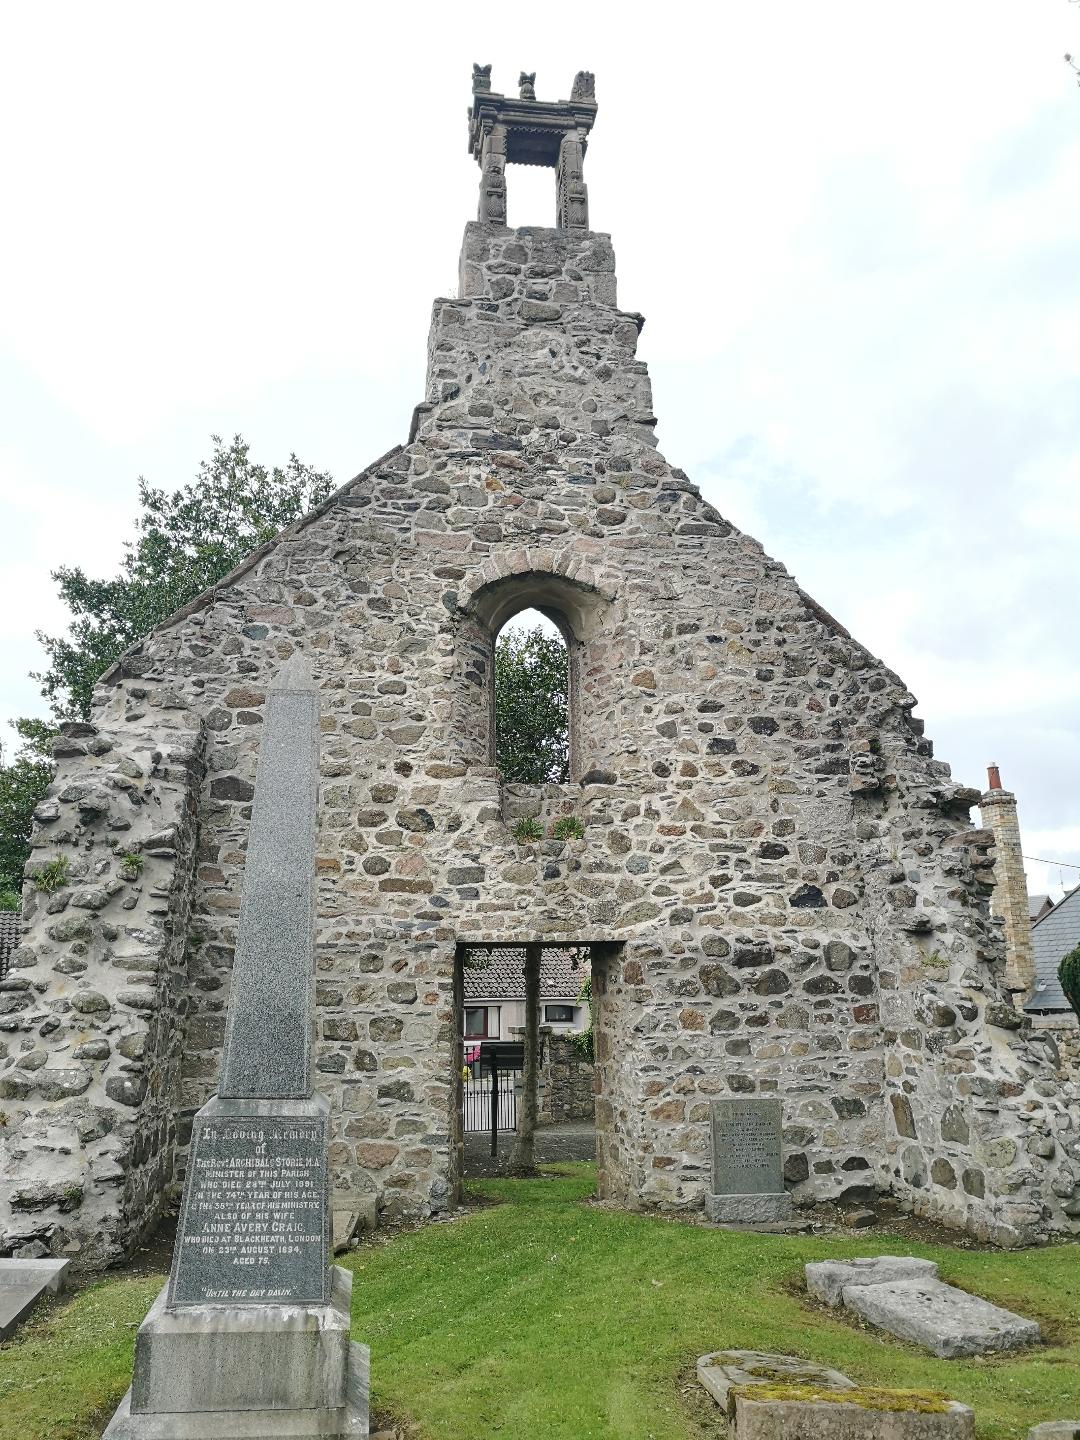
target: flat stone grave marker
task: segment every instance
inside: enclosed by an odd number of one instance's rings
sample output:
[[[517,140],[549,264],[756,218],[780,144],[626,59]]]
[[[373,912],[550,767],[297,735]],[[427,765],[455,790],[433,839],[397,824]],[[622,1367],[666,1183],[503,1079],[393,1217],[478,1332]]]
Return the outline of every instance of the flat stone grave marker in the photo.
[[[972,1409],[940,1395],[857,1385],[840,1372],[791,1356],[737,1350],[716,1352],[698,1358],[697,1377],[728,1417],[732,1440],[796,1440],[813,1435],[814,1440],[971,1440],[975,1429]]]
[[[711,1123],[713,1190],[706,1198],[706,1214],[710,1220],[723,1222],[768,1223],[789,1220],[792,1213],[791,1198],[784,1189],[782,1151],[782,1104],[778,1098],[723,1098],[711,1103]]]
[[[878,1284],[897,1280],[938,1278],[938,1267],[935,1262],[920,1258],[883,1255],[871,1258],[842,1261],[827,1261],[807,1263],[804,1268],[809,1293],[833,1307],[843,1305],[843,1293],[846,1287]]]
[[[941,1359],[1023,1348],[1037,1344],[1041,1338],[1038,1324],[941,1281],[935,1263],[913,1257],[882,1256],[848,1261],[815,1262],[804,1266],[809,1292],[833,1306],[840,1305],[893,1335],[925,1347]]]

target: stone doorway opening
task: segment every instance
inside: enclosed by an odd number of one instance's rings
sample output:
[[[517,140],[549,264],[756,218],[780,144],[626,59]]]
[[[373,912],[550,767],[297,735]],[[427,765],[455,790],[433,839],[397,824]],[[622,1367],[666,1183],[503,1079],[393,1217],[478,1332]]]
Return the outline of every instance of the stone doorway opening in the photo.
[[[596,1129],[597,1098],[604,1080],[596,1061],[596,1038],[603,1000],[606,960],[613,947],[597,942],[558,941],[457,944],[454,997],[457,1066],[453,1083],[457,1180],[509,1174],[564,1160],[600,1160]],[[535,1021],[535,1111],[530,1107],[530,1017]],[[529,1003],[530,984],[536,994],[533,1008]]]

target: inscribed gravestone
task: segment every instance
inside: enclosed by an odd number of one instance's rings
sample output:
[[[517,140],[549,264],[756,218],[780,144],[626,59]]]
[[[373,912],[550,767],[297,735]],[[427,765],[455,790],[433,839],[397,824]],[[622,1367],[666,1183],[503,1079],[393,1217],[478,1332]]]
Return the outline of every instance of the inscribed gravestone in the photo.
[[[710,1219],[737,1222],[764,1223],[791,1218],[791,1201],[783,1186],[782,1140],[782,1104],[778,1098],[738,1099],[714,1100],[711,1110],[713,1181],[712,1192],[706,1198],[706,1211]]]
[[[189,1183],[185,1192],[170,1299],[172,1306],[200,1303],[323,1302],[328,1299],[328,1271],[326,1127],[320,1116],[219,1117],[199,1117],[193,1138]]]
[[[254,797],[219,1093],[196,1114],[169,1289],[160,1295],[137,1333],[133,1384],[106,1431],[108,1440],[161,1440],[162,1435],[208,1440],[229,1436],[319,1436],[321,1440],[363,1440],[367,1435],[367,1349],[349,1341],[351,1275],[329,1264],[328,1100],[313,1093],[310,1069],[314,934],[315,834],[318,769],[318,697],[310,670],[295,656],[269,693]]]

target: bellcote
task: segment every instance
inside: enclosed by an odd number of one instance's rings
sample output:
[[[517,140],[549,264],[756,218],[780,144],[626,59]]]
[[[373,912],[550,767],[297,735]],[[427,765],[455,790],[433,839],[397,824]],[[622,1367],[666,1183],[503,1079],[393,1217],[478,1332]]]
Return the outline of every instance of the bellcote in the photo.
[[[592,72],[580,71],[575,78],[569,100],[546,102],[535,99],[535,72],[519,75],[519,97],[509,97],[491,90],[491,66],[473,65],[473,103],[469,111],[469,149],[481,168],[478,221],[486,225],[505,226],[507,217],[505,168],[508,163],[551,167],[556,173],[556,229],[589,231],[587,188],[583,178],[583,163],[589,133],[596,118],[595,81]]]

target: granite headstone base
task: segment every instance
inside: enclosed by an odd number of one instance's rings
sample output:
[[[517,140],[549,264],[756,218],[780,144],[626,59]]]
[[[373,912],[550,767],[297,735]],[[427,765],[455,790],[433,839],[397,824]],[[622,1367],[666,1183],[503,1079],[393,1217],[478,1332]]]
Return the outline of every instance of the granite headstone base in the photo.
[[[745,1194],[706,1194],[705,1199],[705,1212],[708,1220],[714,1223],[745,1224],[765,1224],[791,1221],[793,1213],[791,1196],[785,1191]]]
[[[333,1270],[329,1305],[205,1305],[170,1308],[163,1289],[137,1333],[133,1383],[105,1432],[104,1440],[286,1440],[321,1437],[325,1440],[366,1440],[368,1433],[368,1349],[349,1340],[352,1275],[336,1265]]]

